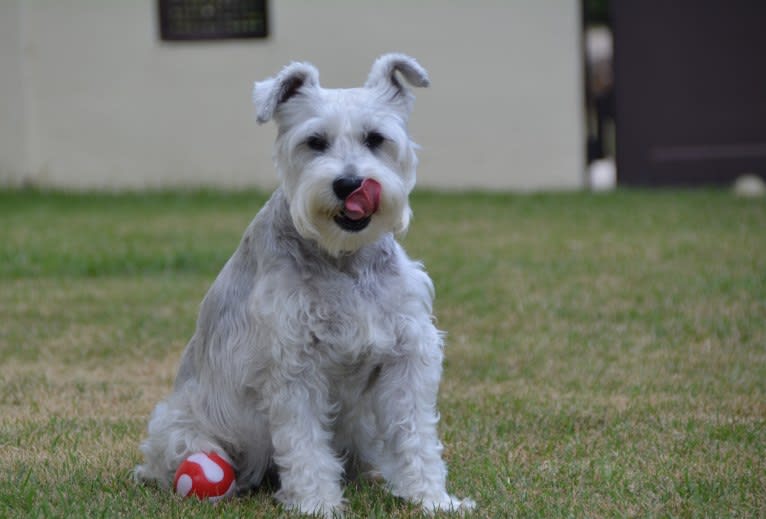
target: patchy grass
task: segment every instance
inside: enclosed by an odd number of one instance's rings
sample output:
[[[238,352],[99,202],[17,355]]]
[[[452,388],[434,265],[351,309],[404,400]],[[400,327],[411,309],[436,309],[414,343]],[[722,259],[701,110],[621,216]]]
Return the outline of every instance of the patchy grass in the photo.
[[[475,497],[480,506],[474,517],[758,517],[766,511],[766,202],[736,199],[723,192],[619,192],[607,195],[570,194],[512,195],[419,193],[412,199],[416,217],[405,244],[412,256],[424,260],[437,286],[438,325],[449,332],[446,369],[441,395],[442,433],[453,493]],[[152,405],[169,390],[179,354],[191,334],[199,302],[265,197],[261,194],[173,193],[142,195],[78,195],[32,192],[0,192],[0,452],[0,517],[283,517],[266,492],[211,507],[131,483],[130,470],[139,460],[138,446]],[[412,507],[388,496],[378,483],[356,482],[346,490],[353,517],[419,517]]]

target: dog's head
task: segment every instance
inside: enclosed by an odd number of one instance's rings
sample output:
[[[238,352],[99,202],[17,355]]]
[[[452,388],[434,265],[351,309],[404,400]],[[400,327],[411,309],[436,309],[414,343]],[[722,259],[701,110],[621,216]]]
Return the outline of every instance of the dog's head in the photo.
[[[416,146],[407,133],[407,123],[415,98],[405,83],[419,87],[429,85],[428,73],[412,58],[401,54],[386,54],[374,63],[364,87],[348,89],[325,89],[320,87],[316,68],[307,63],[291,63],[276,76],[255,84],[253,95],[258,122],[264,123],[274,118],[279,129],[275,147],[275,161],[290,208],[291,217],[298,232],[305,238],[314,240],[330,254],[339,255],[375,241],[385,232],[403,232],[408,226],[411,212],[407,198],[415,183]]]

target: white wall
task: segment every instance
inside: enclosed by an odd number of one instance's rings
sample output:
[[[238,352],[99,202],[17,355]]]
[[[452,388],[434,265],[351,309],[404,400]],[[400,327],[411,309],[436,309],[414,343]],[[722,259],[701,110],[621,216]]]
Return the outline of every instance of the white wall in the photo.
[[[0,184],[19,184],[26,169],[26,148],[25,102],[24,93],[20,23],[21,14],[18,0],[2,0],[0,4]]]
[[[375,2],[371,0],[271,1],[271,36],[265,40],[170,43],[158,39],[155,0],[108,1],[98,0],[2,0],[0,10],[0,184],[30,183],[65,188],[134,188],[180,186],[273,187],[276,183],[271,161],[272,126],[257,127],[250,102],[251,82],[273,74],[291,60],[308,60],[318,66],[323,86],[360,86],[374,58],[387,51],[403,51],[416,57],[430,72],[433,87],[419,92],[410,130],[422,148],[419,185],[442,188],[488,188],[511,189],[570,188],[583,187],[584,149],[581,82],[579,1],[561,0]]]

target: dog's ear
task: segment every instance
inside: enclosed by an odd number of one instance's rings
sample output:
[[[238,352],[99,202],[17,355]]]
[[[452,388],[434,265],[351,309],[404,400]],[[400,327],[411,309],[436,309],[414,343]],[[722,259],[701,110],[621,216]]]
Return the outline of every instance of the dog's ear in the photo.
[[[411,85],[417,87],[427,87],[430,83],[427,71],[412,57],[397,53],[390,53],[382,56],[375,61],[364,87],[380,90],[390,95],[391,100],[403,101],[408,110],[411,106],[414,96],[401,80],[402,78]]]
[[[272,119],[279,105],[308,89],[319,87],[319,73],[312,64],[295,62],[285,67],[277,76],[255,83],[253,91],[253,99],[256,109],[256,115],[258,123],[264,123]]]

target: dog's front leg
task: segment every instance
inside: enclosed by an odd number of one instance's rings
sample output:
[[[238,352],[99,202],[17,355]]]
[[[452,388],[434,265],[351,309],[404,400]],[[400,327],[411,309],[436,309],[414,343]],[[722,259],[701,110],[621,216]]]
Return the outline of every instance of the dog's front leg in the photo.
[[[274,392],[270,397],[269,414],[271,435],[275,462],[279,468],[281,487],[275,497],[287,507],[305,513],[320,514],[328,518],[341,515],[343,502],[341,483],[343,466],[331,446],[332,435],[329,427],[333,412],[329,399],[327,382],[305,373],[301,377],[278,383]]]
[[[376,388],[376,410],[378,429],[383,444],[379,469],[394,494],[420,504],[428,511],[461,511],[473,508],[476,504],[470,499],[459,499],[446,493],[446,466],[441,457],[443,447],[438,438],[437,425],[439,419],[436,404],[442,361],[441,342],[435,329],[425,347],[414,349],[415,353],[403,357],[383,367]]]

